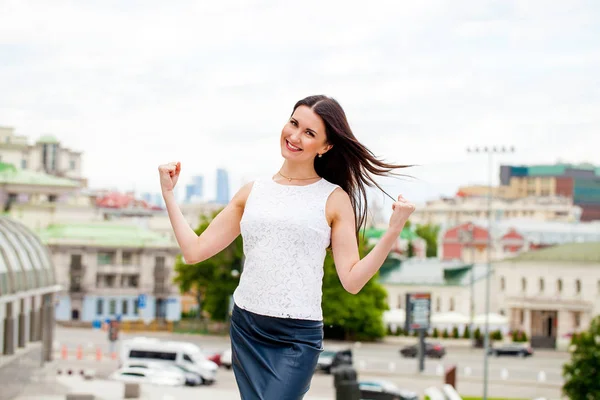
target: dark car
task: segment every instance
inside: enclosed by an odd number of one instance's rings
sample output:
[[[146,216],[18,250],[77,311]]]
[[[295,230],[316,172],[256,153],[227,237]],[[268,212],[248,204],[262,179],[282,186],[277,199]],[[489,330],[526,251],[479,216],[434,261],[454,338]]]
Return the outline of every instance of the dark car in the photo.
[[[505,356],[503,355],[512,356],[527,357],[533,355],[533,349],[527,345],[514,343],[510,343],[512,344],[507,344],[495,347],[489,349],[489,354],[492,354],[496,356]]]
[[[445,348],[441,344],[437,343],[433,343],[425,342],[425,354],[427,357],[440,359],[444,357],[446,353]],[[417,357],[418,353],[418,344],[406,346],[400,350],[400,354],[404,357]]]
[[[401,389],[392,383],[387,381],[381,381],[359,381],[360,396],[361,400],[418,400],[418,396],[417,393],[410,391]]]
[[[328,374],[332,372],[332,369],[342,365],[353,365],[352,349],[341,349],[339,350],[326,350],[321,353],[317,362],[317,370],[323,371]]]

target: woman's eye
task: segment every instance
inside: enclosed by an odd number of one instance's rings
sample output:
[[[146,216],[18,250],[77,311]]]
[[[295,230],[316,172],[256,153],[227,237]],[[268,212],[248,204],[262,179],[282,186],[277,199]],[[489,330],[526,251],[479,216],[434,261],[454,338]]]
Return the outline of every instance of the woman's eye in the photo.
[[[309,131],[305,132],[311,137],[314,137],[315,136],[314,133],[313,133]]]
[[[290,121],[292,125],[297,126],[298,125],[297,122],[292,120],[293,121]]]

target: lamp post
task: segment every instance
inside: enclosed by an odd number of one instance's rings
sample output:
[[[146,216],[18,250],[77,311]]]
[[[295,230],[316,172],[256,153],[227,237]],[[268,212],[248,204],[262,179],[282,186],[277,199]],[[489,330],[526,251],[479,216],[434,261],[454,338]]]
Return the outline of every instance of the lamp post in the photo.
[[[484,349],[484,371],[483,400],[487,400],[488,386],[488,379],[489,371],[488,367],[489,361],[489,334],[490,290],[492,267],[491,269],[492,257],[491,253],[492,249],[492,209],[493,187],[492,183],[493,179],[493,154],[500,154],[513,153],[515,149],[514,146],[507,147],[503,146],[487,146],[479,147],[467,148],[467,153],[483,154],[487,154],[488,158],[488,172],[489,176],[488,185],[488,200],[487,204],[488,212],[488,234],[487,259],[486,284],[485,307]]]

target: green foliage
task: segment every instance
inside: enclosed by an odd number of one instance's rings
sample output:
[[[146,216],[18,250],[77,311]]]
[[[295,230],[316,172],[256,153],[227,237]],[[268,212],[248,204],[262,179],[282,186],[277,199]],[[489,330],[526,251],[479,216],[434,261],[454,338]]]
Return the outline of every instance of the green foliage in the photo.
[[[482,336],[481,331],[479,327],[477,327],[474,332],[474,339],[477,340],[481,339]]]
[[[460,337],[459,332],[457,327],[454,327],[452,332],[452,336],[454,339],[458,339]]]
[[[242,239],[239,235],[232,243],[221,252],[202,262],[190,265],[184,263],[180,254],[177,258],[175,268],[176,276],[174,281],[179,287],[182,293],[190,292],[195,295],[200,309],[209,313],[212,321],[225,321],[228,315],[230,298],[239,281],[239,277],[232,277],[232,270],[242,271],[243,249]],[[199,235],[205,230],[213,219],[221,211],[216,211],[211,216],[201,216],[199,227],[194,231]]]
[[[378,273],[360,290],[359,294],[354,295],[346,291],[342,286],[336,271],[332,255],[329,250],[324,263],[323,296],[322,301],[324,324],[327,330],[340,332],[345,340],[373,340],[383,337],[386,331],[382,320],[384,311],[388,309],[387,300],[387,293],[383,286],[378,283]],[[370,250],[365,237],[359,236],[359,253],[362,258]]]
[[[512,341],[515,342],[527,342],[528,338],[526,333],[523,331],[517,330],[512,332]]]
[[[445,328],[442,334],[442,337],[445,338],[449,338],[449,334],[447,328]]]
[[[440,227],[436,225],[426,224],[428,225],[417,225],[415,232],[418,236],[425,240],[427,244],[426,255],[428,257],[437,257],[437,241]]]
[[[490,337],[492,340],[496,340],[501,341],[503,338],[502,332],[500,330],[496,330],[496,331],[491,332]]]
[[[576,335],[572,337],[570,350],[571,354],[571,360],[563,366],[563,375],[565,383],[562,389],[564,395],[570,399],[575,400],[581,400],[600,399],[600,379],[598,379],[600,371],[600,316],[596,316],[592,321],[588,330]]]
[[[410,242],[409,240],[407,252],[407,257],[410,258],[414,257],[415,255],[415,251],[414,246],[411,240]]]
[[[470,339],[470,329],[468,325],[467,325],[464,330],[462,338],[463,337],[465,339]]]
[[[439,332],[437,328],[438,327],[434,327],[432,334],[433,339],[434,338],[438,338],[439,336]]]

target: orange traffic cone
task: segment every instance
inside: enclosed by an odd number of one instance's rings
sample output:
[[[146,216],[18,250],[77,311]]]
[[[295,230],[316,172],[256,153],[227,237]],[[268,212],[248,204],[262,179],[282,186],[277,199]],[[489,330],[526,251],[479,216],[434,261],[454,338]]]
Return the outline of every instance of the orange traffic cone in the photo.
[[[83,358],[83,352],[82,347],[80,344],[77,348],[76,352],[76,356],[77,360],[82,360]]]
[[[102,351],[100,347],[97,347],[96,350],[96,361],[101,361],[102,359]]]
[[[63,345],[61,349],[61,358],[62,360],[66,360],[68,356],[68,350],[66,345]]]

